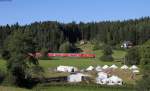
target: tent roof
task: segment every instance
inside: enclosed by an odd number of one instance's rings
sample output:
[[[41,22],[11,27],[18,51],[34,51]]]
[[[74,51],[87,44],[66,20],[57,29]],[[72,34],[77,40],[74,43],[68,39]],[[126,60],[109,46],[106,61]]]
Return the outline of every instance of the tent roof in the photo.
[[[114,63],[111,67],[110,65],[110,68],[114,68],[114,69],[118,68],[118,65],[117,67]]]
[[[95,68],[93,66],[89,66],[86,70],[93,70]]]
[[[128,66],[126,65],[124,65],[120,68],[123,69],[128,69]]]
[[[107,65],[105,65],[101,68],[106,69],[110,67]]]
[[[109,80],[116,81],[122,81],[122,79],[117,76],[114,75],[110,77]]]
[[[139,68],[135,65],[133,65],[129,68],[132,70],[138,69]]]

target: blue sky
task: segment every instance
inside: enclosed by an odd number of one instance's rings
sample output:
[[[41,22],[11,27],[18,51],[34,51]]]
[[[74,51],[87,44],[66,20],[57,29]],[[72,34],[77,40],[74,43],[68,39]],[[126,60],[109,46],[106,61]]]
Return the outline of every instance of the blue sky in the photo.
[[[44,21],[48,20],[53,21],[58,21],[67,23],[73,21],[79,22],[80,21],[87,22],[94,21],[113,20],[119,20],[139,18],[143,16],[150,16],[150,0],[12,0],[11,2],[7,1],[2,1],[0,0],[0,25],[11,24],[13,24],[17,22],[20,24],[28,24],[32,22],[39,21]]]

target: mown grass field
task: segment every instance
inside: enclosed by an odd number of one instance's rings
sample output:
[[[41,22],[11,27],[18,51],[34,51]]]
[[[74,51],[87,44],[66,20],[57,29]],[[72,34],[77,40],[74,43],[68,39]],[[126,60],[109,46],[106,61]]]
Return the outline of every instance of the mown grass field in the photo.
[[[133,89],[126,88],[128,89],[122,88],[109,88],[107,87],[108,88],[102,87],[91,87],[87,86],[83,87],[79,86],[55,86],[41,87],[30,89],[21,88],[17,87],[0,86],[0,91],[136,91]]]
[[[8,87],[4,86],[0,86],[0,91],[33,91],[31,90],[22,88],[16,87],[10,87],[6,86]]]
[[[51,69],[55,69],[57,66],[62,65],[70,66],[74,66],[80,69],[85,69],[89,66],[91,65],[96,67],[98,65],[102,66],[105,65],[110,65],[115,64],[120,67],[122,65],[121,62],[117,62],[116,60],[112,62],[104,62],[100,60],[99,59],[100,56],[102,56],[102,50],[98,50],[96,51],[91,51],[88,53],[92,53],[96,54],[96,58],[75,58],[57,57],[53,58],[50,60],[39,60],[40,66],[42,66],[43,67],[45,71],[44,75],[49,77],[64,76],[69,74],[67,73],[62,73],[52,72],[48,70]],[[45,88],[45,87],[41,89],[35,89],[35,88],[31,90],[27,89],[18,88],[14,87],[10,87],[0,86],[0,91],[135,91],[131,89],[123,89],[101,88],[89,87],[87,86],[83,87],[73,86],[75,87],[69,86],[50,86]],[[127,75],[125,72],[120,72],[120,70],[117,70],[116,73],[124,79],[125,79],[128,84],[133,84],[134,82],[134,81],[129,79],[129,71]],[[126,53],[127,52],[123,51],[114,50],[114,52],[113,56],[115,59],[119,59],[124,57]],[[6,71],[6,63],[5,61],[1,59],[0,62],[0,69],[4,71]],[[89,49],[91,48],[86,48]],[[122,61],[124,60],[119,60]],[[91,47],[92,49],[92,46]]]
[[[102,56],[102,50],[96,50],[98,51],[89,52],[95,54],[96,54],[96,58],[75,58],[69,57],[71,58],[63,57],[65,58],[59,57],[52,58],[52,60],[41,60],[39,61],[41,66],[45,67],[43,68],[56,67],[60,65],[66,65],[75,66],[79,68],[85,68],[91,65],[94,66],[100,65],[101,66],[106,65],[104,64],[110,65],[115,64],[119,66],[121,65],[121,62],[117,62],[116,60],[112,62],[104,62],[99,59],[100,56]],[[117,51],[119,50],[114,50],[113,56],[115,60],[117,57],[117,59],[122,58],[125,56],[126,52],[124,51],[119,51],[121,50]],[[119,60],[122,61],[124,60]]]
[[[44,88],[39,91],[136,91],[134,89],[130,89],[120,88],[110,88],[106,87],[108,88],[102,87],[94,87],[86,86],[82,87],[78,86],[58,86],[60,87],[56,86],[51,86]]]

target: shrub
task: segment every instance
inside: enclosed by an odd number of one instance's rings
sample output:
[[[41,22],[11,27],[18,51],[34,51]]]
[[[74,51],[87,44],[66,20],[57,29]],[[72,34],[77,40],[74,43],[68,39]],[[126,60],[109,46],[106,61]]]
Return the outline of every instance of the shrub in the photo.
[[[2,83],[5,77],[5,73],[4,72],[0,70],[0,83]]]
[[[60,46],[59,51],[63,53],[75,53],[82,52],[82,50],[81,49],[76,47],[77,46],[68,42],[66,42],[64,43]]]
[[[60,47],[59,50],[59,51],[63,53],[67,53],[71,52],[71,50],[72,48],[70,43],[68,42],[63,43]]]
[[[126,55],[125,58],[126,59],[125,62],[126,64],[131,65],[138,65],[140,62],[140,57],[138,47],[134,47],[128,50]]]
[[[115,59],[111,56],[113,55],[104,55],[100,57],[100,60],[105,61],[113,61]]]
[[[100,57],[100,60],[105,61],[113,61],[114,59],[112,56],[113,51],[112,50],[110,46],[106,45],[103,49],[103,56]]]

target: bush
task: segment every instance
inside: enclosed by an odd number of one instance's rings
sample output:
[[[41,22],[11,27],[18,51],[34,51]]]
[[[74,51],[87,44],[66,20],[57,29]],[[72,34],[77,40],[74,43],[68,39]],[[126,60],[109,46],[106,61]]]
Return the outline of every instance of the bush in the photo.
[[[100,60],[105,61],[113,61],[115,59],[111,56],[113,55],[104,55],[100,57]]]
[[[112,50],[110,46],[106,45],[103,49],[103,56],[100,57],[100,60],[105,61],[113,61],[114,59],[112,56],[113,51]]]
[[[101,48],[99,44],[97,43],[95,44],[94,45],[93,50],[99,50]]]
[[[42,55],[42,56],[38,58],[41,60],[47,60],[52,59],[48,57],[48,49],[46,48],[42,48],[40,52]]]
[[[2,83],[5,77],[5,73],[4,72],[0,70],[0,83]]]
[[[62,53],[75,53],[82,52],[82,50],[81,49],[76,47],[77,46],[68,42],[66,42],[64,43],[60,46],[59,51]]]
[[[125,58],[126,59],[125,62],[126,64],[131,65],[139,65],[140,63],[140,57],[138,47],[134,47],[128,50],[126,55]]]
[[[59,51],[63,53],[67,53],[71,52],[71,50],[72,48],[70,43],[68,42],[63,43],[60,47],[59,50]]]
[[[144,77],[144,79],[141,79],[141,80],[137,82],[137,86],[136,87],[137,91],[150,91],[150,76],[148,77]]]

